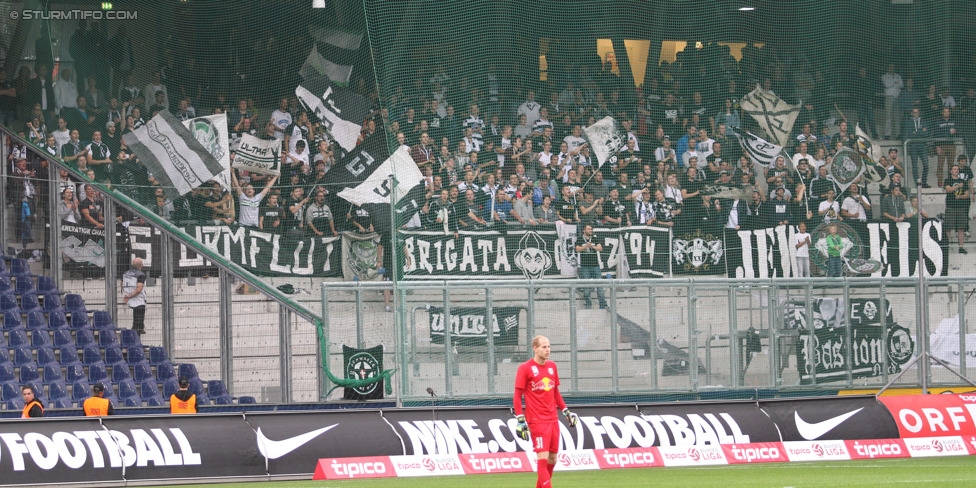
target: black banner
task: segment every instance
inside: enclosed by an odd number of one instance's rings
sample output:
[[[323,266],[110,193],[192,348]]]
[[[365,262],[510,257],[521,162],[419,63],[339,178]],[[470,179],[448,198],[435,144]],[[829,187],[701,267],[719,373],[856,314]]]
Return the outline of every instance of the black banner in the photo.
[[[365,349],[358,349],[343,345],[344,370],[346,379],[363,380],[376,378],[383,370],[383,345]],[[343,398],[349,400],[362,401],[380,399],[384,398],[384,379],[361,387],[351,388],[344,388]]]
[[[845,243],[844,257],[846,262],[845,273],[849,275],[863,274],[878,277],[918,276],[918,239],[916,222],[884,223],[865,223],[857,221],[833,222],[837,225],[839,234]],[[795,246],[791,244],[796,231],[795,227],[780,226],[772,228],[737,231],[726,229],[726,249],[737,250],[739,255],[730,259],[727,276],[739,278],[795,277],[797,273],[795,258]],[[929,276],[948,276],[948,240],[940,220],[930,220],[923,223],[922,242],[924,265]],[[829,224],[822,224],[808,230],[813,244],[810,254],[812,276],[826,276],[826,235],[829,230]]]
[[[638,406],[641,418],[653,428],[653,435],[657,437],[652,445],[659,446],[679,446],[733,444],[756,442],[774,442],[780,439],[775,425],[758,407],[755,402],[744,402],[697,403],[676,405],[672,404],[647,404]]]
[[[467,308],[457,307],[451,309],[451,340],[454,345],[487,345],[487,329],[485,325],[487,314],[487,309],[474,307]],[[520,325],[520,315],[524,308],[518,307],[494,307],[491,323],[494,345],[517,345],[518,341]],[[445,339],[445,319],[443,307],[431,307],[429,311],[429,321],[431,342],[437,344],[443,344]]]
[[[724,274],[726,269],[726,252],[724,235],[696,229],[697,230],[674,236],[671,248],[672,268],[673,274]]]
[[[60,247],[62,256],[74,262],[94,265],[100,267],[105,267],[105,254],[104,245],[105,233],[104,229],[61,222],[61,238]]]
[[[409,279],[442,279],[454,276],[509,279],[521,276],[527,279],[539,279],[545,277],[575,277],[578,264],[575,248],[578,226],[562,226],[562,232],[550,227],[509,229],[505,231],[459,232],[457,236],[431,231],[409,231],[398,234],[404,242],[404,278]],[[663,277],[669,273],[670,232],[667,228],[649,227],[627,227],[618,229],[594,228],[594,241],[604,246],[598,257],[601,273],[616,273],[621,253],[627,258],[631,277]]]
[[[777,426],[783,441],[844,440],[867,439],[890,439],[899,437],[899,432],[894,420],[885,406],[873,397],[811,398],[784,400],[764,400],[760,402],[760,407]]]

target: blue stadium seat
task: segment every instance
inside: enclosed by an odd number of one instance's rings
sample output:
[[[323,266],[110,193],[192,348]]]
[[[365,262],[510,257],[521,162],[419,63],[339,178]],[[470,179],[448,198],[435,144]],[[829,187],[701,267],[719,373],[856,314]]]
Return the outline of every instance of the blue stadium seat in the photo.
[[[13,381],[16,379],[14,365],[11,363],[0,364],[0,382],[4,382]]]
[[[157,365],[170,362],[167,354],[165,348],[158,346],[151,346],[150,349],[150,355],[149,360],[152,365]]]
[[[155,381],[155,377],[153,373],[151,365],[147,362],[142,362],[134,365],[134,381],[142,381],[151,380]]]
[[[27,322],[26,326],[27,330],[48,330],[48,320],[45,316],[43,311],[32,311],[27,313]]]
[[[217,405],[232,405],[233,403],[233,398],[229,395],[225,395],[223,396],[214,398],[214,403]]]
[[[82,364],[88,365],[98,363],[104,363],[101,353],[101,349],[97,346],[93,345],[89,345],[84,347],[82,357]]]
[[[40,380],[40,375],[36,363],[30,363],[24,364],[19,367],[20,371],[19,379],[21,383],[28,383],[28,382]]]
[[[171,380],[176,381],[177,378],[175,369],[172,364],[164,363],[157,366],[156,377],[158,381],[166,381]]]
[[[65,374],[65,379],[69,382],[87,381],[87,376],[85,372],[84,366],[80,363],[73,363],[65,366],[66,373]]]
[[[60,348],[64,346],[70,346],[74,347],[75,341],[71,334],[70,330],[66,329],[58,329],[54,331],[53,342],[54,347]]]
[[[252,396],[242,396],[237,398],[238,404],[257,404],[256,399]]]
[[[96,330],[109,329],[113,329],[115,328],[111,314],[108,312],[103,310],[93,311],[92,322],[92,328]]]
[[[22,258],[12,258],[9,270],[9,275],[16,278],[25,277],[23,276],[29,277],[33,276],[30,269],[29,264],[27,260]]]
[[[141,350],[142,345],[140,335],[139,337],[138,331],[130,329],[123,329],[119,331],[120,341],[121,347],[127,348],[133,346],[139,346]],[[143,358],[145,355],[143,352]]]
[[[104,352],[105,362],[107,365],[126,364],[125,357],[123,354],[122,349],[118,346],[110,346],[104,348]]]
[[[37,284],[37,288],[38,292],[46,294],[51,293],[56,295],[60,292],[57,287],[53,278],[45,275],[40,275],[42,276],[38,276]]]
[[[15,348],[23,346],[29,346],[30,342],[27,335],[26,330],[22,329],[10,331],[8,337],[8,346],[11,348]]]
[[[211,380],[207,382],[207,392],[208,396],[214,398],[223,396],[228,394],[227,390],[223,381],[221,380]]]
[[[3,315],[3,330],[11,330],[24,329],[21,316],[19,309],[14,309],[12,310],[6,310]]]
[[[49,408],[58,409],[69,409],[73,408],[72,404],[69,399],[65,398],[56,398],[58,399],[53,399]]]
[[[17,347],[14,351],[14,360],[13,362],[15,366],[19,366],[30,363],[33,363],[34,361],[33,353],[30,347],[26,346]]]
[[[111,329],[103,329],[98,331],[98,339],[100,347],[118,346],[120,342],[117,335],[115,331]]]
[[[10,400],[6,404],[6,408],[9,410],[20,411],[24,408],[25,404],[24,400],[19,397]]]
[[[20,276],[16,277],[14,284],[14,290],[15,294],[20,295],[31,292],[35,292],[35,289],[33,281],[29,275],[24,276]]]
[[[185,378],[192,381],[194,379],[199,379],[199,377],[195,365],[191,363],[183,363],[179,365],[178,374],[179,378]]]
[[[75,343],[80,349],[89,345],[98,345],[92,330],[87,329],[83,329],[81,330],[77,330],[75,334]]]
[[[21,396],[21,392],[18,383],[12,382],[3,382],[0,388],[0,402],[6,402]]]
[[[68,323],[63,311],[48,312],[49,328],[54,329],[60,329],[68,327]]]
[[[0,293],[5,293],[9,291],[13,291],[13,286],[8,276],[4,275],[0,275]]]
[[[77,364],[81,364],[78,354],[77,348],[73,345],[65,345],[59,349],[59,363],[62,365]]]
[[[23,313],[34,311],[43,311],[38,296],[35,292],[31,291],[25,293],[21,295],[21,299],[20,308]]]
[[[118,397],[124,400],[128,398],[139,398],[139,393],[137,389],[136,384],[131,380],[128,379],[117,382],[119,388],[119,392]]]
[[[48,364],[43,367],[43,372],[42,381],[47,384],[54,382],[59,382],[64,380],[61,370],[60,365],[54,364]]]
[[[127,354],[127,362],[132,365],[140,363],[146,361],[144,348],[140,344],[135,346],[130,346],[126,348]]]
[[[58,362],[57,356],[53,347],[49,346],[43,346],[35,349],[36,354],[37,362],[40,366],[44,366],[50,364],[61,366]]]
[[[65,398],[69,398],[69,394],[67,384],[63,381],[57,381],[49,383],[49,390],[48,397],[52,400]]]
[[[30,331],[31,341],[31,345],[36,348],[39,347],[48,346],[52,344],[50,333],[45,329],[41,330],[34,330]]]
[[[141,407],[143,402],[137,397],[133,397],[129,398],[122,399],[123,406],[128,407]]]
[[[5,350],[8,346],[7,340],[5,335],[1,333],[0,334],[0,350]],[[0,361],[1,362],[3,362],[4,361]]]
[[[65,297],[65,309],[67,313],[72,314],[76,313],[87,314],[88,311],[85,306],[84,300],[81,295],[75,294],[67,294]]]
[[[159,396],[159,390],[157,382],[153,381],[143,381],[139,383],[140,397],[145,400],[154,397]]]
[[[11,362],[9,355],[8,350],[5,344],[0,347],[0,364],[7,364]]]
[[[123,362],[121,362],[111,366],[112,376],[112,381],[117,383],[124,380],[130,380],[131,376],[129,368],[127,364]]]
[[[167,399],[171,397],[175,393],[179,390],[178,382],[176,378],[171,378],[163,381],[163,397]]]
[[[86,379],[82,381],[73,382],[71,387],[72,393],[71,398],[73,402],[82,402],[86,399],[91,396],[91,391],[90,386]]]
[[[153,407],[161,407],[166,406],[166,400],[161,396],[157,396],[155,397],[149,398],[146,402],[148,406]]]
[[[43,308],[45,312],[50,313],[57,311],[63,314],[65,310],[62,304],[60,296],[56,293],[47,293],[43,295],[44,297],[43,304]]]
[[[83,330],[90,329],[90,325],[89,320],[87,314],[75,312],[76,313],[71,313],[71,318],[70,320],[72,329]]]
[[[100,362],[88,365],[88,379],[90,383],[94,383],[98,382],[107,383],[109,379],[108,373],[105,364]],[[106,383],[106,389],[108,389],[108,385]]]
[[[15,310],[19,311],[19,304],[16,295],[11,292],[7,292],[0,295],[0,310],[5,312],[11,310]]]

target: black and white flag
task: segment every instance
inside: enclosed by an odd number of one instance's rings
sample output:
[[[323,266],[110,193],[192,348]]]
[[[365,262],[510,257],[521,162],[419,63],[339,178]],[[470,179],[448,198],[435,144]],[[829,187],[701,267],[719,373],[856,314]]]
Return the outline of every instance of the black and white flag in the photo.
[[[359,50],[362,45],[362,34],[351,33],[332,28],[316,26],[310,26],[310,33],[315,42],[309,55],[299,73],[302,78],[307,80],[319,76],[325,76],[335,83],[344,84],[348,83],[355,67]]]
[[[369,105],[368,100],[347,88],[330,83],[324,76],[306,80],[295,91],[297,97],[310,113],[320,120],[325,129],[347,154],[356,149],[356,144],[362,128],[362,124],[368,113]]]
[[[768,136],[772,141],[781,146],[786,146],[789,142],[792,129],[799,112],[800,105],[791,105],[782,100],[775,93],[762,89],[758,84],[755,89],[740,100],[740,106],[743,112],[753,117],[757,122],[759,126]]]
[[[421,184],[423,176],[406,147],[401,147],[367,176],[361,184],[353,187],[348,187],[338,193],[338,196],[356,205],[364,205],[370,203],[391,203],[391,194],[397,202],[403,197],[415,186]],[[396,180],[396,192],[392,191],[390,176]]]
[[[627,139],[627,135],[612,117],[608,116],[587,127],[583,131],[597,160],[600,168],[604,165],[608,159],[615,155],[626,145]]]
[[[124,136],[123,141],[139,158],[141,163],[151,172],[160,183],[167,197],[174,200],[211,180],[224,169],[207,148],[198,141],[193,132],[186,128],[180,120],[167,111],[162,111],[143,126]]]
[[[229,155],[229,137],[226,114],[216,114],[183,121],[183,125],[193,133],[195,137],[214,157],[224,169],[215,178],[225,190],[231,191],[231,167]]]
[[[783,148],[782,146],[765,140],[748,131],[744,132],[740,131],[735,134],[743,150],[755,164],[765,167],[771,166],[777,157],[781,155]]]
[[[276,139],[264,140],[248,134],[243,134],[240,140],[233,166],[250,172],[273,175],[280,175],[282,141]]]

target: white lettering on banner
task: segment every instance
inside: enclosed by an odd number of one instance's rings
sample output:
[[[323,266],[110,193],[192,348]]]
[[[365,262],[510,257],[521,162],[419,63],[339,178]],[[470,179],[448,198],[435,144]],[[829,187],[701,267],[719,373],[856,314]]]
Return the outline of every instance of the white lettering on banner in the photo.
[[[153,268],[153,257],[151,240],[153,236],[153,228],[132,225],[128,228],[130,247],[133,257],[137,256],[142,258],[144,267],[149,268]]]
[[[780,460],[781,454],[778,448],[774,447],[768,447],[754,448],[756,447],[743,448],[733,445],[731,449],[734,459],[750,463],[756,461]]]
[[[786,454],[790,461],[809,461],[832,460],[848,460],[850,457],[843,441],[790,441],[783,443],[786,451]]]
[[[79,469],[85,466],[90,458],[92,468],[106,468],[102,449],[109,454],[109,467],[114,468],[135,466],[144,467],[150,462],[157,466],[180,466],[201,464],[201,455],[195,452],[180,428],[170,428],[170,434],[180,448],[177,454],[170,439],[162,429],[151,429],[152,435],[144,429],[130,429],[129,434],[119,431],[90,431],[56,432],[50,436],[32,431],[22,437],[15,433],[4,433],[0,435],[14,471],[24,471],[26,467],[24,458],[27,454],[35,466],[44,470],[52,470],[60,462],[70,469]]]
[[[856,441],[852,444],[856,453],[861,456],[870,458],[881,457],[894,457],[901,456],[903,452],[900,445],[897,443],[891,443],[881,442],[865,444]]]
[[[505,470],[523,470],[522,458],[519,456],[513,456],[509,457],[503,456],[482,459],[472,455],[467,458],[473,469],[487,473],[494,471]]]
[[[911,433],[918,433],[927,427],[928,431],[934,434],[941,432],[951,432],[945,422],[945,418],[947,415],[952,425],[951,431],[958,432],[964,423],[971,422],[976,418],[976,405],[965,405],[970,417],[965,416],[963,407],[946,407],[945,414],[937,408],[927,407],[921,408],[921,414],[909,408],[903,408],[898,413],[898,418],[902,426]]]
[[[602,456],[606,463],[613,466],[617,466],[623,468],[630,466],[635,467],[641,467],[655,464],[655,458],[652,452],[623,453],[615,454],[609,451],[605,451]]]
[[[240,252],[236,260],[239,264],[253,268],[260,268],[263,264],[259,256],[268,252],[260,243],[270,243],[270,258],[267,270],[276,273],[309,276],[318,272],[328,273],[332,271],[331,262],[339,237],[329,236],[305,238],[297,241],[292,257],[292,264],[281,264],[282,250],[282,236],[241,227],[235,229],[225,226],[199,226],[194,228],[195,238],[205,246],[229,261],[234,261],[235,250]],[[181,244],[179,267],[194,267],[210,264],[201,254],[193,258],[189,258],[190,250]],[[315,258],[323,259],[322,269],[315,269]],[[324,250],[318,245],[324,245]]]
[[[903,439],[908,452],[913,457],[961,456],[970,454],[961,436],[948,436],[946,437],[930,437],[908,438]]]
[[[386,467],[384,463],[380,462],[354,462],[342,463],[337,459],[333,459],[331,466],[334,473],[339,476],[346,476],[350,478],[354,478],[358,475],[377,475],[386,473]]]

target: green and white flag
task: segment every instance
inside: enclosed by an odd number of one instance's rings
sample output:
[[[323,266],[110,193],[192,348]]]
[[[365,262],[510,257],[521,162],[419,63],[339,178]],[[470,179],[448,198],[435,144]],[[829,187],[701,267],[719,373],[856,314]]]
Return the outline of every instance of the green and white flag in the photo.
[[[174,200],[215,178],[224,169],[212,153],[197,140],[193,132],[186,128],[179,119],[166,111],[161,111],[142,127],[124,136],[123,141],[139,158],[140,162],[152,173],[162,186],[167,197]]]
[[[229,135],[227,127],[227,114],[217,114],[183,121],[184,126],[188,128],[202,145],[207,148],[224,169],[215,178],[226,191],[231,191],[229,147]]]

